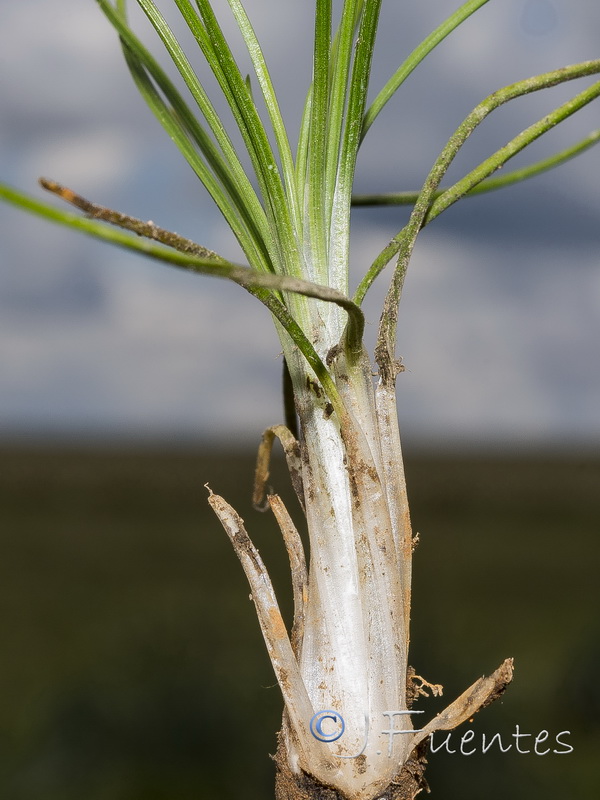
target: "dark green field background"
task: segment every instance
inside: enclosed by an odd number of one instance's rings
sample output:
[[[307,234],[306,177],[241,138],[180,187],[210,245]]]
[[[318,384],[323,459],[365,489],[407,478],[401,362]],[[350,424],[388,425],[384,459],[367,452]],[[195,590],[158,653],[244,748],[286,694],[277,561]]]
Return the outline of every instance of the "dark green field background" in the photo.
[[[184,450],[45,449],[0,450],[0,799],[14,800],[267,800],[272,797],[273,767],[267,753],[273,752],[282,705],[257,625],[244,576],[225,535],[206,504],[205,481],[237,507],[271,571],[289,619],[289,598],[286,556],[272,520],[250,509],[253,454]],[[430,681],[444,683],[447,702],[509,655],[515,657],[515,682],[503,699],[474,718],[475,743],[497,731],[509,745],[516,726],[534,736],[519,743],[523,750],[544,729],[551,745],[559,732],[575,751],[564,755],[506,754],[431,754],[429,776],[433,800],[585,800],[600,797],[600,636],[598,575],[600,547],[600,459],[587,455],[483,458],[422,455],[408,452],[407,468],[414,526],[421,538],[414,562],[413,637],[411,664]],[[271,479],[295,508],[280,462]],[[428,718],[441,708],[441,700],[420,701]]]

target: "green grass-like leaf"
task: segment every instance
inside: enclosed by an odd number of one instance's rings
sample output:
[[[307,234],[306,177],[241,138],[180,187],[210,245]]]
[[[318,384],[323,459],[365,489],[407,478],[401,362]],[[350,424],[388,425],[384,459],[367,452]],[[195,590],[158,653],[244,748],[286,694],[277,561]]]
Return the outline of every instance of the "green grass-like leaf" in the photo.
[[[502,167],[508,160],[521,151],[542,135],[600,96],[600,82],[597,82],[557,108],[529,127],[472,170],[463,178],[447,189],[433,201],[426,218],[426,222],[430,222],[451,205],[473,190],[478,185],[494,172]]]
[[[180,9],[186,9],[185,17],[215,76],[233,113],[247,148],[260,188],[271,229],[273,241],[277,249],[276,271],[281,274],[294,274],[300,278],[302,271],[297,234],[294,229],[289,204],[286,197],[277,161],[274,155],[268,136],[249,90],[208,0],[197,0],[200,17],[189,14],[191,7],[188,0],[175,0]]]
[[[435,48],[442,41],[476,11],[490,0],[469,0],[451,15],[415,48],[381,90],[371,105],[364,118],[362,133],[363,139],[376,118],[403,83],[416,68]]]
[[[248,49],[271,123],[277,144],[286,191],[295,230],[299,234],[302,229],[302,217],[298,199],[294,162],[287,133],[269,72],[260,45],[244,8],[240,0],[228,0]]]
[[[479,124],[494,110],[512,100],[530,93],[555,86],[568,81],[595,74],[600,73],[600,60],[593,60],[566,67],[512,84],[490,95],[471,112],[448,141],[429,173],[413,209],[409,222],[395,238],[398,248],[398,259],[381,318],[376,348],[376,359],[385,382],[395,380],[394,354],[398,309],[405,275],[417,236],[426,221],[440,183],[456,155]],[[521,134],[518,149],[522,149],[560,121],[592,100],[600,94],[600,83],[597,83],[557,109],[552,115],[548,115]],[[376,275],[372,266],[353,298],[359,305]],[[488,175],[495,168],[493,164],[502,165],[507,158],[502,150],[492,156],[492,164],[487,163]]]
[[[354,57],[346,102],[347,106],[340,152],[331,225],[337,235],[330,252],[330,280],[332,284],[347,290],[349,251],[349,222],[352,190],[368,89],[370,73],[381,4],[381,0],[373,0],[365,4],[356,42]]]
[[[325,185],[327,168],[326,157],[329,93],[331,34],[331,0],[316,0],[315,31],[312,91],[308,124],[307,142],[305,199],[308,217],[308,228],[310,239],[310,249],[307,260],[307,269],[311,275],[323,281],[327,281],[327,266],[329,235],[326,212],[325,193]]]
[[[548,157],[521,168],[496,177],[486,178],[466,192],[463,196],[468,197],[493,191],[510,186],[541,174],[562,164],[579,155],[600,141],[600,129],[592,132],[575,144]],[[405,191],[376,194],[355,194],[352,198],[352,205],[357,207],[374,206],[399,206],[414,205],[419,195],[419,191]],[[445,190],[437,190],[434,196],[434,200],[444,194]]]
[[[118,13],[108,0],[97,0],[99,6],[120,37],[128,66],[140,93],[161,124],[207,189],[231,228],[250,262],[260,269],[273,272],[273,267],[265,242],[269,241],[269,230],[265,214],[221,121],[208,100],[202,88],[189,74],[194,72],[180,61],[193,89],[192,94],[204,116],[219,146],[219,150],[161,67],[129,27],[123,12]]]

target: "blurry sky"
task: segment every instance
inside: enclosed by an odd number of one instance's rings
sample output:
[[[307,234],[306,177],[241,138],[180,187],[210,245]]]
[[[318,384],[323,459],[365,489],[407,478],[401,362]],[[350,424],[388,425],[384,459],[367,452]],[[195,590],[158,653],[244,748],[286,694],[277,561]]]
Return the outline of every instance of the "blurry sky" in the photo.
[[[267,313],[241,289],[213,279],[192,277],[0,206],[0,437],[89,434],[256,441],[263,427],[281,421],[279,345]],[[600,445],[600,147],[547,175],[503,192],[465,201],[447,212],[421,235],[406,285],[400,316],[399,351],[408,370],[398,378],[402,430],[414,441],[476,445]],[[95,201],[173,229],[235,259],[240,255],[207,195],[134,90],[115,37],[93,0],[29,0],[0,7],[0,179],[35,193],[38,175],[54,178]],[[491,0],[420,67],[375,125],[361,155],[357,191],[417,189],[450,133],[477,102],[502,85],[570,63],[600,56],[600,4],[595,0]],[[246,6],[264,46],[290,130],[297,130],[300,104],[310,79],[311,7],[309,0],[247,0]],[[385,0],[372,86],[379,88],[409,51],[458,4],[458,0]],[[450,175],[457,177],[539,117],[585,86],[589,79],[518,101],[494,114],[468,144]],[[352,257],[354,286],[372,259],[405,222],[406,210],[356,210]],[[569,145],[600,125],[599,101],[540,142],[514,166]],[[366,306],[372,339],[388,277],[384,272]],[[230,27],[226,1],[215,4]],[[206,73],[199,54],[193,57],[201,75]]]

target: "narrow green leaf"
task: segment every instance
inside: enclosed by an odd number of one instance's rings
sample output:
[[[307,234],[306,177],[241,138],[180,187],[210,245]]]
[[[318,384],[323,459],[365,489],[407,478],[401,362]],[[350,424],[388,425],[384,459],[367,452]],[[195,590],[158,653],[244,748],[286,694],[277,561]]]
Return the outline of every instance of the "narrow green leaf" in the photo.
[[[265,129],[244,79],[215,16],[209,0],[197,0],[200,20],[191,7],[189,0],[175,0],[204,54],[218,82],[233,113],[249,153],[259,184],[270,222],[272,234],[278,245],[279,254],[277,268],[278,272],[298,275],[302,273],[298,243],[277,162],[275,158]]]
[[[592,132],[574,145],[564,149],[549,157],[522,168],[514,170],[492,178],[487,178],[470,189],[464,196],[469,197],[493,191],[522,182],[559,166],[585,151],[600,141],[600,129]],[[414,205],[419,195],[419,191],[406,191],[375,194],[356,194],[352,196],[352,205],[358,207]],[[434,194],[435,201],[447,190],[437,190]]]
[[[356,0],[345,0],[340,23],[332,48],[331,67],[331,90],[328,117],[325,194],[327,219],[331,218],[334,194],[338,176],[343,125],[354,46],[354,34],[362,16],[363,3]]]
[[[268,240],[269,232],[264,212],[225,132],[221,122],[210,106],[204,108],[210,125],[226,155],[225,159],[191,111],[170,79],[128,26],[123,12],[117,13],[109,0],[97,0],[102,11],[120,36],[123,46],[127,48],[129,66],[136,64],[135,70],[141,82],[140,90],[155,115],[176,143],[181,142],[184,148],[182,153],[201,180],[207,175],[206,187],[230,225],[248,259],[259,268],[272,269],[264,242]],[[217,178],[217,183],[202,165],[196,146],[200,151]],[[156,84],[168,102],[167,106],[151,82]]]
[[[348,222],[351,206],[351,196],[368,87],[373,52],[382,0],[373,0],[365,4],[356,44],[342,142],[332,219],[332,230],[335,234],[335,240],[330,247],[330,284],[343,291],[347,291],[349,251],[349,229]]]
[[[391,241],[375,260],[362,280],[353,298],[356,303],[360,305],[372,283],[393,257],[399,253],[405,245],[406,237],[415,239],[419,229],[425,224],[430,207],[436,198],[443,194],[438,191],[439,184],[457,153],[477,126],[495,109],[515,98],[569,81],[600,72],[600,59],[570,66],[521,81],[503,88],[489,96],[470,113],[455,132],[436,161],[415,201],[415,206],[409,222]],[[586,146],[591,146],[598,136],[594,133],[589,137],[592,141]],[[415,225],[419,221],[418,229]]]
[[[552,87],[571,80],[600,72],[600,59],[569,66],[512,84],[490,95],[471,112],[448,141],[429,173],[413,209],[409,222],[395,238],[398,243],[398,259],[391,285],[387,293],[380,324],[376,348],[376,359],[384,383],[394,383],[396,375],[394,355],[398,309],[404,278],[417,236],[425,221],[433,201],[433,197],[444,175],[460,149],[477,126],[495,109],[512,100],[532,92]],[[572,103],[578,107],[592,99],[596,91],[597,83],[561,107],[561,113],[567,115],[567,107]],[[377,275],[371,268],[368,274],[369,285]],[[364,298],[365,281],[361,285],[361,293]]]
[[[308,158],[310,127],[312,112],[312,99],[313,95],[311,86],[304,105],[299,134],[296,158],[296,180],[298,196],[298,204],[301,209],[305,209],[305,193],[307,181]]]
[[[218,254],[178,234],[159,227],[151,221],[145,221],[89,201],[69,188],[63,186],[55,181],[40,177],[39,183],[44,188],[85,213],[88,217],[104,221],[130,231],[138,235],[161,243],[176,250],[216,261],[225,262],[226,260]]]
[[[252,237],[237,210],[229,201],[221,186],[207,167],[183,129],[177,116],[164,102],[142,66],[128,48],[124,46],[124,55],[134,81],[140,93],[163,127],[173,140],[184,157],[210,193],[242,247],[251,264],[261,265],[265,270],[269,270],[270,262],[265,260],[260,243]]]
[[[313,74],[312,93],[308,137],[307,168],[305,194],[308,213],[308,224],[310,240],[310,261],[307,265],[311,278],[327,283],[327,261],[329,230],[325,198],[326,155],[329,89],[329,64],[331,40],[331,0],[317,0],[316,5],[314,43]]]
[[[245,10],[240,0],[228,0],[248,49],[272,126],[278,148],[287,195],[298,238],[302,236],[302,221],[300,209],[297,203],[297,195],[294,163],[287,133],[280,110],[277,98],[261,47]],[[248,79],[247,86],[252,97],[250,84]]]
[[[597,82],[533,124],[480,164],[463,178],[447,189],[434,200],[425,218],[425,223],[430,222],[451,205],[470,192],[487,177],[502,166],[511,158],[545,133],[600,96],[600,82]]]
[[[406,79],[434,48],[471,15],[490,0],[469,0],[452,14],[439,26],[409,55],[379,93],[366,113],[363,124],[362,136],[363,140],[365,135],[377,116]]]
[[[253,227],[260,231],[260,235],[263,240],[270,241],[264,211],[261,205],[221,119],[215,110],[188,59],[175,36],[152,0],[137,0],[155,29],[168,53],[183,79],[223,153],[224,157],[219,159],[218,165],[222,171],[226,171],[228,179],[235,185],[235,196],[245,215],[252,220]],[[212,157],[212,141],[206,136],[207,143],[203,142],[202,152]],[[202,127],[195,121],[198,128]]]

